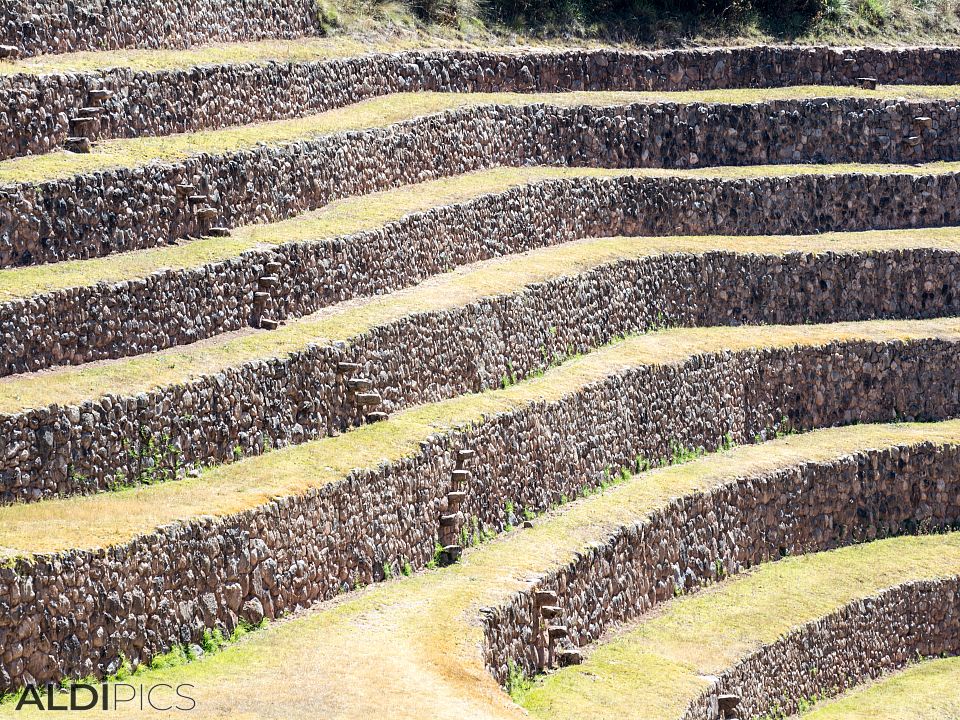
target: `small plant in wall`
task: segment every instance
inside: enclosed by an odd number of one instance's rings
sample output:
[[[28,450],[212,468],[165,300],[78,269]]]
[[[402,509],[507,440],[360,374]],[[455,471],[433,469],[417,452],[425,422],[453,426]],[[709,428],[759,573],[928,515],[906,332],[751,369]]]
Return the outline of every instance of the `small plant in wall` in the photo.
[[[508,659],[508,674],[506,682],[506,690],[513,699],[517,701],[532,688],[532,681],[525,673],[521,665],[512,659]]]
[[[157,436],[146,426],[139,426],[136,440],[132,444],[128,438],[122,442],[128,459],[128,470],[125,475],[120,469],[114,475],[109,485],[113,490],[128,485],[148,485],[175,479],[179,476],[182,469],[182,453],[172,440],[168,432]]]

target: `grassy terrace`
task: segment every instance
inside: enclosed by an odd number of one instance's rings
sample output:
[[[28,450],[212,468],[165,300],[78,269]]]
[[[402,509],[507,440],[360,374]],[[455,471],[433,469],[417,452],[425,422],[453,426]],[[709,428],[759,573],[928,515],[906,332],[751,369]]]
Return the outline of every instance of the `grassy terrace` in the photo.
[[[502,193],[512,187],[557,179],[633,177],[714,177],[734,179],[807,174],[870,173],[899,173],[936,174],[960,171],[960,162],[938,162],[915,166],[872,164],[733,166],[682,170],[636,169],[632,170],[546,167],[502,167],[415,184],[381,192],[342,199],[316,210],[279,222],[238,227],[228,238],[207,237],[175,246],[166,246],[90,259],[13,268],[0,269],[0,302],[68,288],[143,278],[162,269],[181,270],[236,257],[248,250],[273,247],[291,242],[319,240],[375,229],[410,214],[468,201],[486,194]],[[957,234],[955,230],[946,228],[883,234],[904,239],[916,237],[936,242],[949,241]],[[849,233],[819,236],[825,247],[834,239],[859,237]],[[863,238],[878,237],[878,233],[864,233]],[[651,247],[657,246],[658,240],[649,240]]]
[[[533,284],[588,271],[610,263],[648,256],[676,253],[700,254],[713,251],[781,255],[793,252],[846,252],[925,248],[960,251],[960,235],[955,228],[827,234],[811,236],[612,238],[586,239],[476,263],[427,279],[418,285],[389,294],[364,298],[325,308],[315,314],[292,320],[273,331],[249,329],[222,335],[193,344],[142,355],[0,378],[0,414],[53,404],[74,404],[109,393],[118,395],[135,394],[157,387],[181,382],[258,359],[279,357],[302,350],[311,344],[348,340],[370,329],[416,313],[462,307],[485,297],[516,293]]]
[[[269,40],[227,43],[215,43],[181,50],[137,48],[106,51],[86,51],[35,56],[14,61],[0,61],[0,75],[92,72],[112,68],[129,68],[135,71],[151,71],[185,69],[202,66],[244,63],[266,63],[271,62],[298,63],[360,56],[373,53],[418,50],[471,48],[469,44],[431,36],[427,44],[419,37],[377,39],[370,37],[362,39],[346,36],[332,37],[308,37],[290,40]],[[484,45],[483,50],[519,52],[521,48],[497,48]]]
[[[416,406],[393,415],[390,420],[205,471],[199,477],[87,496],[0,507],[0,558],[56,551],[71,548],[92,548],[118,543],[167,523],[205,516],[224,516],[266,503],[272,498],[296,495],[343,478],[353,468],[375,466],[417,452],[420,441],[444,430],[465,427],[488,416],[563,397],[588,385],[635,366],[675,363],[697,354],[726,350],[823,344],[833,341],[861,339],[877,342],[927,338],[960,341],[960,318],[928,321],[878,321],[818,325],[725,327],[669,330],[628,338],[558,366],[539,377],[503,389],[465,395],[435,403]]]
[[[954,657],[923,662],[851,692],[836,700],[824,702],[801,716],[806,720],[873,720],[881,717],[887,720],[960,720],[960,658]]]
[[[519,699],[534,717],[555,719],[593,717],[646,718],[680,717],[686,707],[710,682],[701,676],[718,674],[761,646],[772,643],[798,625],[817,619],[848,603],[911,579],[956,575],[960,570],[960,533],[944,536],[901,538],[823,553],[786,559],[680,599],[595,648],[581,667],[566,668],[540,680]]]
[[[602,493],[573,503],[538,520],[533,529],[516,531],[466,552],[461,564],[373,587],[293,619],[276,624],[217,655],[190,665],[136,676],[136,683],[192,683],[197,717],[346,718],[518,718],[524,716],[486,672],[478,649],[483,634],[477,621],[480,607],[502,604],[537,578],[566,564],[577,551],[604,540],[619,527],[640,520],[673,499],[745,477],[806,462],[828,461],[862,449],[931,442],[949,444],[960,442],[960,421],[930,424],[865,425],[823,430],[711,455],[692,462],[646,472]],[[907,580],[960,574],[960,534],[886,540],[869,545],[773,563],[700,593],[675,600],[633,634],[638,649],[655,640],[665,656],[638,653],[621,667],[625,695],[610,699],[615,711],[595,716],[656,718],[674,716],[703,685],[696,672],[722,669],[759,644],[773,640],[785,630],[839,608],[850,601]],[[612,682],[619,658],[626,660],[627,642],[622,640],[597,652],[583,668],[555,676],[527,696],[527,704],[537,711],[553,699],[556,711],[574,716]],[[634,658],[651,672],[635,672]],[[11,705],[4,705],[0,715],[14,715]],[[597,667],[599,657],[612,657],[606,666]],[[595,677],[582,674],[587,667],[594,667]]]
[[[960,97],[958,86],[883,86],[874,91],[847,86],[801,86],[788,88],[670,92],[579,92],[532,94],[510,93],[403,93],[367,100],[347,107],[293,119],[266,122],[217,130],[207,130],[168,136],[102,141],[89,155],[61,151],[0,161],[0,183],[36,182],[117,167],[137,167],[152,162],[174,162],[200,153],[223,154],[253,147],[259,144],[281,144],[345,131],[372,129],[447,110],[493,104],[520,106],[542,103],[557,106],[607,106],[646,102],[698,102],[747,103],[780,99],[804,99],[839,97],[940,99]]]

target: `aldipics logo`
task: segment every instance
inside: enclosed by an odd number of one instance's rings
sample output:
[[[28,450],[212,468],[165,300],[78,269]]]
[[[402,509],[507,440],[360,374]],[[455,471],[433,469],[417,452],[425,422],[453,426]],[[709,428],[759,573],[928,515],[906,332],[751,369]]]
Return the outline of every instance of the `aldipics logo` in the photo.
[[[77,682],[64,689],[49,686],[45,687],[27,686],[17,701],[16,710],[27,708],[44,711],[131,710],[167,712],[185,712],[193,710],[197,704],[190,694],[194,686],[189,684],[172,685],[164,683],[151,685],[120,683],[105,683],[97,685]]]

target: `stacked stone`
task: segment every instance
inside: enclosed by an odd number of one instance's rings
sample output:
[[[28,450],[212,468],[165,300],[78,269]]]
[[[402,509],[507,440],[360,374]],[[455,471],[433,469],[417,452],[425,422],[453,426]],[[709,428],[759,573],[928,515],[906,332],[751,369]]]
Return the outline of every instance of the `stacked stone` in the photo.
[[[131,47],[144,48],[183,48],[205,43],[280,38],[297,38],[323,33],[323,18],[319,4],[310,0],[244,0],[240,2],[223,2],[219,0],[195,0],[189,3],[142,0],[79,3],[63,0],[9,0],[0,7],[0,56],[9,58],[47,53],[61,53],[87,50],[100,51]]]
[[[956,159],[960,128],[956,100],[917,101],[849,99],[777,101],[748,104],[646,104],[606,107],[580,107],[484,105],[419,118],[372,130],[322,136],[318,138],[215,155],[199,155],[177,163],[113,169],[42,182],[9,185],[0,196],[0,266],[23,265],[97,256],[154,246],[205,233],[211,227],[280,220],[344,197],[502,165],[553,165],[603,167],[687,168],[695,166],[851,162],[915,163]],[[932,128],[915,136],[915,117],[931,118]]]
[[[960,176],[954,173],[924,175],[872,174],[811,175],[732,180],[715,178],[587,178],[545,181],[410,215],[377,229],[321,241],[287,243],[270,250],[251,250],[234,258],[180,270],[162,269],[144,278],[57,290],[0,303],[0,376],[139,354],[190,343],[247,327],[270,327],[346,300],[401,289],[456,266],[583,238],[614,235],[787,234],[947,225],[960,215]],[[838,293],[851,285],[830,284]],[[919,317],[904,309],[901,317]],[[917,297],[911,288],[903,298]]]
[[[784,423],[801,430],[847,422],[945,418],[960,412],[960,343],[934,340],[906,342],[839,341],[825,346],[696,354],[681,363],[638,366],[597,381],[552,402],[536,402],[430,437],[412,454],[374,468],[356,470],[340,481],[231,515],[199,518],[161,527],[104,550],[75,550],[24,557],[0,569],[0,635],[17,656],[0,655],[0,677],[5,688],[104,671],[120,654],[139,662],[177,641],[195,641],[212,625],[235,626],[241,616],[253,622],[326,599],[355,586],[383,579],[385,567],[395,564],[421,568],[431,561],[459,449],[475,449],[478,472],[469,474],[461,510],[482,525],[502,530],[509,520],[500,497],[536,512],[603,482],[610,471],[633,467],[638,455],[659,463],[671,457],[677,446],[715,449],[728,438],[741,443]],[[778,519],[778,509],[802,496],[807,503],[836,502],[836,513],[857,529],[857,509],[874,496],[851,503],[852,486],[844,474],[827,472],[838,492],[780,493],[789,475],[770,477],[770,492],[750,492],[745,502],[759,503],[755,513],[732,508],[722,513],[734,523],[746,517],[762,538],[777,527],[793,529],[795,523]],[[888,523],[907,522],[919,512],[955,514],[957,493],[945,480],[954,476],[959,453],[942,453],[954,463],[930,479],[929,504],[904,505],[901,495],[876,497]],[[831,543],[812,513],[797,513],[796,531],[809,547],[814,538]],[[563,600],[564,617],[575,642],[587,630],[573,622],[576,613],[609,612],[606,604],[588,612],[578,602]],[[705,533],[716,532],[713,514],[696,512]],[[895,473],[884,471],[877,477],[903,491]],[[693,535],[670,522],[674,542]],[[497,658],[524,657],[515,644]]]
[[[100,549],[24,555],[0,567],[0,690],[110,672],[122,655],[139,663],[179,642],[196,642],[206,629],[271,618],[388,576],[385,568],[433,561],[456,562],[472,524],[500,531],[515,523],[504,502],[535,513],[604,483],[608,473],[633,468],[638,457],[664,463],[679,446],[714,450],[729,439],[744,443],[784,425],[801,430],[847,423],[951,417],[960,412],[960,342],[933,337],[909,342],[856,340],[768,349],[699,351],[682,360],[622,369],[550,401],[537,400],[425,438],[410,455],[355,471],[326,485],[217,517],[190,516]],[[541,371],[560,358],[663,323],[704,326],[956,315],[958,254],[929,248],[813,254],[666,254],[614,262],[451,309],[419,312],[333,344],[309,345],[289,355],[246,362],[134,395],[111,395],[0,416],[0,500],[7,502],[106,490],[115,484],[177,478],[184,470],[385,420],[395,410],[479,390]],[[488,104],[376,128],[227,153],[8,185],[0,194],[0,267],[99,257],[204,235],[225,236],[238,224],[279,220],[347,196],[503,165],[675,168],[721,165],[958,160],[958,102],[844,98],[751,103],[656,103],[606,107]],[[0,304],[0,375],[141,354],[248,327],[274,331],[281,323],[342,301],[402,288],[458,265],[589,236],[691,233],[770,234],[950,225],[957,219],[958,174],[846,175],[741,180],[631,177],[548,181],[420,213],[354,236],[253,250],[237,258],[123,283],[52,292]],[[960,73],[960,51],[953,49],[744,48],[670,52],[417,52],[305,63],[261,63],[151,72],[130,70],[0,77],[0,158],[68,148],[83,153],[104,138],[156,135],[301,115],[399,91],[671,90],[823,83],[953,83]],[[958,448],[917,444],[759,474],[673,503],[580,556],[484,619],[487,665],[502,682],[512,658],[530,672],[579,660],[579,646],[682,590],[777,556],[958,522]],[[316,5],[301,0],[224,3],[196,0],[184,14],[142,12],[140,0],[112,4],[97,15],[51,0],[28,17],[16,2],[0,10],[7,55],[148,45],[181,47],[211,39],[303,36],[317,30]],[[878,621],[859,605],[768,648],[728,675],[690,710],[692,719],[740,705],[757,712],[782,688],[815,689],[795,676],[815,640],[836,639],[838,665],[869,656],[858,679],[906,657],[874,637]],[[915,627],[931,634],[928,649],[954,647],[958,624],[939,598],[950,583],[916,590],[933,620],[912,624],[902,593],[882,608],[902,637]],[[756,690],[734,694],[747,671],[765,679]]]
[[[737,479],[714,489],[674,500],[635,525],[619,529],[605,544],[593,546],[483,618],[486,666],[505,684],[511,659],[531,675],[546,669],[543,637],[539,633],[542,598],[547,593],[562,607],[565,631],[578,647],[598,640],[608,629],[637,617],[682,592],[692,591],[748,568],[789,555],[817,552],[887,536],[954,527],[960,519],[960,497],[954,475],[960,462],[960,447],[923,443],[880,450],[867,450],[826,462],[812,462]],[[736,696],[742,716],[756,718],[790,697],[785,712],[796,712],[799,699],[838,692],[923,656],[960,650],[960,617],[956,605],[956,579],[905,587],[817,621],[754,653],[726,673],[689,708],[685,720],[715,720],[719,717],[718,696]],[[823,676],[810,674],[809,667],[822,668]]]
[[[149,71],[124,68],[43,74],[13,73],[0,77],[0,110],[6,123],[0,158],[48,152],[62,146],[71,134],[70,122],[85,106],[102,105],[94,138],[112,138],[170,134],[301,116],[396,92],[557,92],[583,90],[672,91],[743,87],[749,88],[820,84],[850,85],[866,75],[883,84],[953,84],[960,80],[960,52],[955,48],[851,48],[761,46],[633,53],[609,50],[540,52],[418,51],[319,61],[212,64],[201,67]],[[105,92],[112,93],[107,102],[98,102],[93,96]]]
[[[662,324],[696,326],[849,321],[896,317],[931,318],[958,314],[960,300],[951,282],[960,272],[960,256],[953,252],[920,249],[903,251],[768,255],[715,252],[693,255],[665,255],[615,262],[572,276],[564,276],[451,309],[419,313],[368,330],[349,339],[348,346],[311,345],[282,358],[244,362],[179,383],[151,388],[135,395],[105,395],[74,404],[43,406],[0,417],[0,497],[4,502],[40,500],[44,497],[101,491],[114,485],[140,482],[150,448],[165,447],[160,475],[171,480],[195,465],[226,462],[385,418],[381,413],[497,386],[506,375],[522,379],[573,353],[587,352],[621,335],[644,331]]]

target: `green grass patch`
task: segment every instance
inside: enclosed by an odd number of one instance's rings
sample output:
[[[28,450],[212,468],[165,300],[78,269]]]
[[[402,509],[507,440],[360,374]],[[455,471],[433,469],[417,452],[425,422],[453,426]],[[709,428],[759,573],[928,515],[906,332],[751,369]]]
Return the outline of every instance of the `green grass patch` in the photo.
[[[958,720],[960,716],[960,658],[953,657],[944,659],[928,660],[910,666],[906,669],[854,690],[837,699],[823,701],[801,716],[806,720],[873,720],[878,717],[887,720]]]

